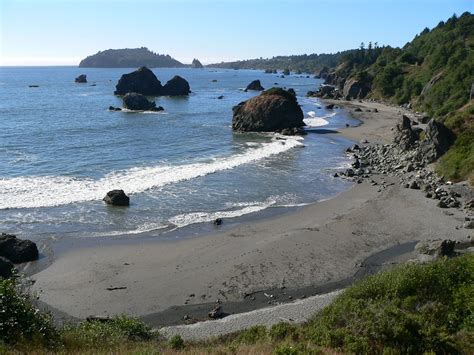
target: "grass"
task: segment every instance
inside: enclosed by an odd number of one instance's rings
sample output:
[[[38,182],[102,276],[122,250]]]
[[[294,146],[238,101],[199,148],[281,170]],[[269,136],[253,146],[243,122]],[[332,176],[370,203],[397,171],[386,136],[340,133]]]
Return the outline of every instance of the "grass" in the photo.
[[[441,157],[437,164],[436,169],[437,173],[453,181],[458,181],[467,180],[474,186],[474,104],[472,103],[448,116],[445,121],[446,125],[457,133],[457,138],[455,143],[446,154]]]
[[[349,288],[321,313],[303,325],[279,323],[271,327],[255,326],[238,333],[201,343],[187,342],[177,335],[166,341],[137,319],[121,316],[106,322],[95,321],[69,325],[61,329],[54,328],[48,316],[36,311],[29,301],[29,297],[20,291],[13,281],[0,281],[0,297],[4,318],[14,325],[16,316],[19,324],[14,337],[4,327],[0,335],[0,353],[16,352],[37,353],[95,353],[184,354],[335,354],[339,353],[376,354],[429,354],[433,353],[474,354],[474,267],[474,254],[451,259],[443,259],[424,265],[407,265],[363,279]],[[21,331],[21,324],[27,325],[26,331]],[[26,322],[23,315],[27,315],[32,319]]]

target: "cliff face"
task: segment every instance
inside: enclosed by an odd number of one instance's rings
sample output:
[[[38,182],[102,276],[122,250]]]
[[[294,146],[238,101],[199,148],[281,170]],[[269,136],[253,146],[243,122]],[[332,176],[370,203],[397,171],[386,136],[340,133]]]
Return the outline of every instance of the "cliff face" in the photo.
[[[113,68],[132,68],[145,66],[154,68],[165,67],[184,67],[184,64],[167,55],[163,55],[152,52],[145,47],[140,48],[112,49],[101,51],[84,59],[80,62],[79,67]]]

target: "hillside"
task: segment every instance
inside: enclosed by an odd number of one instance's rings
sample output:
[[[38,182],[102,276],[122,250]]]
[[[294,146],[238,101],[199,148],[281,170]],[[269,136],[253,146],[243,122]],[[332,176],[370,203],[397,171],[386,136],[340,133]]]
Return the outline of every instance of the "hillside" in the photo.
[[[346,51],[333,54],[319,54],[284,56],[277,56],[272,58],[262,59],[254,59],[229,62],[225,62],[207,65],[211,67],[230,69],[250,69],[273,70],[283,70],[288,69],[295,72],[302,72],[316,74],[322,69],[326,67],[335,67],[340,61],[342,57],[353,51]]]
[[[184,67],[184,64],[167,55],[156,54],[145,47],[140,48],[110,49],[104,51],[100,51],[93,55],[87,57],[80,62],[79,67],[113,68],[132,68],[144,66],[153,68],[168,67]]]
[[[467,12],[458,17],[453,16],[445,22],[441,22],[431,30],[426,28],[410,42],[402,48],[379,47],[370,43],[366,48],[363,44],[359,49],[346,54],[326,79],[326,83],[335,85],[345,98],[367,98],[380,99],[401,105],[409,105],[418,111],[425,112],[430,116],[442,121],[458,135],[457,142],[448,154],[439,162],[438,171],[450,179],[459,180],[469,178],[474,182],[474,112],[473,101],[470,97],[471,88],[474,83],[474,16]]]

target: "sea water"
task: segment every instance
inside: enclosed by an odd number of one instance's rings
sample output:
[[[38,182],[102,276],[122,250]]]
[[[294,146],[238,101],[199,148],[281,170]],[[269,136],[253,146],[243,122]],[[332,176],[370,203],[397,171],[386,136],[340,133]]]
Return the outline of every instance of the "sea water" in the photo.
[[[193,69],[153,69],[162,84],[177,74],[189,81],[192,92],[188,97],[159,97],[154,100],[166,110],[158,113],[108,112],[108,106],[122,106],[121,99],[112,94],[121,75],[136,68],[106,69],[68,67],[5,68],[0,69],[0,231],[34,239],[112,236],[146,234],[158,237],[178,228],[212,221],[217,218],[233,218],[283,206],[296,206],[329,198],[348,188],[351,183],[333,177],[334,171],[348,165],[349,161],[344,152],[350,142],[334,132],[348,124],[358,124],[341,109],[329,111],[318,100],[305,97],[306,92],[317,88],[322,81],[303,75],[282,76],[249,70]],[[258,78],[266,89],[275,86],[294,89],[305,116],[308,133],[305,137],[282,137],[272,134],[233,134],[231,127],[233,106],[260,93],[242,90],[248,83]],[[109,207],[101,199],[111,189],[122,189],[132,198],[129,208]],[[88,84],[76,84],[73,79],[80,74],[87,74]]]

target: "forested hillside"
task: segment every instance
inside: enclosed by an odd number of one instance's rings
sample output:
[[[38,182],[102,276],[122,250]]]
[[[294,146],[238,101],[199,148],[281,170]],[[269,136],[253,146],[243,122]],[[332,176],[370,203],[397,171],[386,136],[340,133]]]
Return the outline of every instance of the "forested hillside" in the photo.
[[[185,65],[168,55],[163,55],[155,53],[144,47],[139,48],[110,49],[99,52],[84,59],[80,62],[79,67],[115,68],[134,68],[144,66],[152,68],[157,67],[184,67]]]
[[[473,180],[474,162],[474,110],[471,90],[474,84],[474,16],[467,12],[458,17],[454,15],[448,20],[440,22],[433,30],[426,28],[410,42],[402,48],[380,47],[370,44],[366,46],[362,44],[358,50],[345,54],[338,65],[327,77],[326,83],[336,85],[345,96],[352,92],[358,93],[357,98],[366,97],[387,100],[397,104],[410,104],[415,110],[423,112],[443,122],[457,134],[458,138],[454,146],[441,160],[438,166],[438,171],[447,177],[457,180],[467,178]],[[350,91],[354,87],[358,89]]]
[[[336,66],[340,61],[343,56],[351,52],[352,51],[344,51],[333,54],[319,54],[284,56],[277,56],[272,58],[262,59],[264,58],[237,61],[233,62],[225,62],[209,65],[209,67],[214,67],[230,69],[250,69],[273,70],[283,70],[287,69],[292,72],[302,72],[311,74],[315,74],[325,67],[331,68]]]

